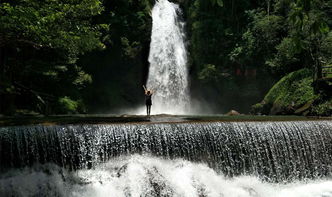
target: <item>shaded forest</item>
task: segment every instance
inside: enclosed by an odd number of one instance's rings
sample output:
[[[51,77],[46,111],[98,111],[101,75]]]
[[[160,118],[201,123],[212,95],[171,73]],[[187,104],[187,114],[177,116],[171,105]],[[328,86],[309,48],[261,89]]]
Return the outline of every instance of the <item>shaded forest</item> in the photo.
[[[1,0],[0,9],[0,114],[10,115],[29,114],[121,113],[121,109],[130,109],[144,104],[142,85],[146,83],[149,66],[148,60],[152,21],[150,13],[155,0],[46,0],[41,2],[36,0]],[[191,96],[204,110],[198,113],[224,113],[232,109],[237,110],[242,113],[263,114],[286,114],[331,116],[332,112],[332,0],[237,0],[173,0],[181,6],[186,25],[191,87]]]

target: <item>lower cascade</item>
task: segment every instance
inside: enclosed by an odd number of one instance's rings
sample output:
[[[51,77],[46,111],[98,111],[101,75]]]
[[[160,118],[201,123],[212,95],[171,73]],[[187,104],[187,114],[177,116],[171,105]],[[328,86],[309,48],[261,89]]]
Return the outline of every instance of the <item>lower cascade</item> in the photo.
[[[150,197],[162,196],[167,197],[278,197],[332,197],[332,181],[323,180],[319,180],[286,184],[274,184],[263,182],[256,177],[252,176],[242,176],[234,178],[229,178],[217,173],[206,165],[189,162],[181,159],[171,160],[166,160],[147,156],[133,155],[129,157],[121,156],[93,169],[85,169],[74,172],[70,172],[58,166],[50,164],[17,170],[13,170],[5,174],[0,175],[0,196],[4,197],[11,196],[46,196],[81,197],[103,197],[107,196],[124,197],[132,196],[137,197],[141,196]]]
[[[279,182],[328,177],[332,175],[332,121],[291,121],[289,122],[221,122],[195,123],[172,123],[138,124],[83,125],[49,126],[26,126],[4,127],[0,128],[0,171],[4,172],[9,169],[27,167],[37,164],[53,163],[69,170],[90,169],[117,157],[136,154],[153,156],[165,159],[182,159],[193,162],[206,164],[217,172],[229,177],[245,175],[253,175],[268,181]]]
[[[216,196],[231,197],[285,197],[300,197],[304,196],[313,197],[332,197],[332,121],[290,121],[288,122],[225,122],[128,124],[44,126],[17,126],[0,128],[0,196],[114,196],[118,197],[137,196],[212,197]]]

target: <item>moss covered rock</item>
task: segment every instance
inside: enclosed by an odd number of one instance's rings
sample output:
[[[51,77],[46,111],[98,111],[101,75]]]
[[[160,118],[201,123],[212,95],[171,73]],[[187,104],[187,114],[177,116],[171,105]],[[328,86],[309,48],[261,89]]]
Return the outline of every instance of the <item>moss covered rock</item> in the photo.
[[[312,76],[312,72],[308,69],[302,69],[297,71],[290,73],[284,77],[272,87],[265,97],[262,102],[252,106],[252,113],[257,114],[267,114],[271,115],[280,114],[312,115],[318,115],[331,116],[332,110],[332,99],[324,97],[320,94],[315,94],[312,84],[313,83]]]

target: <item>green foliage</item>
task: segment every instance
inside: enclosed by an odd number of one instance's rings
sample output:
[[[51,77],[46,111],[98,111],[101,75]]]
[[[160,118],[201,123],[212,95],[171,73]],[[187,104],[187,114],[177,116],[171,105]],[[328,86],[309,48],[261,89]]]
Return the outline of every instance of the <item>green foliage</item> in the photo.
[[[323,65],[332,64],[332,31],[328,33],[325,38],[324,37],[321,43],[321,60],[323,64]]]
[[[87,83],[92,83],[92,79],[91,75],[88,74],[83,71],[81,67],[75,66],[75,70],[77,71],[77,75],[74,81],[73,80],[73,84],[77,86],[77,87],[81,87],[85,85]]]
[[[298,67],[296,63],[300,62],[299,61],[298,56],[297,58],[298,53],[294,42],[293,39],[286,37],[281,42],[281,43],[276,46],[277,53],[275,53],[274,57],[266,61],[266,64],[271,67],[272,70],[279,73],[288,73],[294,70]]]
[[[191,63],[197,68],[198,73],[203,69],[205,64],[212,64],[219,70],[226,72],[231,65],[227,57],[233,47],[234,47],[239,36],[239,27],[245,26],[246,22],[247,22],[243,14],[245,9],[251,6],[247,4],[247,1],[243,1],[235,3],[234,1],[216,1],[196,0],[190,2],[187,9],[188,11],[188,26],[190,38]],[[227,67],[227,69],[218,69]]]
[[[73,100],[70,98],[66,96],[58,99],[58,105],[59,105],[58,109],[60,113],[64,114],[71,113],[69,114],[77,113],[81,112],[79,113],[85,112],[85,108],[83,103],[82,100],[76,100],[78,101]]]
[[[67,96],[65,97],[59,98],[59,102],[58,100],[60,107],[61,107],[63,112],[69,112],[73,113],[76,112],[78,106],[77,102],[72,100],[68,97]]]
[[[328,99],[330,100],[326,100],[321,103],[318,104],[312,107],[312,113],[313,115],[326,116],[331,116],[332,112],[332,99]]]
[[[312,77],[312,72],[307,69],[301,69],[301,70],[293,72],[289,74],[284,77],[272,87],[265,97],[264,100],[265,103],[269,103],[276,104],[282,106],[288,105],[292,103],[294,106],[298,106],[302,105],[311,100],[315,98],[314,92],[311,85],[312,81],[311,75]]]
[[[269,114],[270,112],[271,106],[273,105],[269,104],[262,103],[258,103],[256,104],[252,106],[251,105],[251,109],[250,113],[252,114],[256,114],[260,115],[265,114]]]
[[[323,67],[322,68],[323,77],[326,78],[332,79],[332,65],[326,65]]]
[[[306,67],[310,67],[314,70],[315,74],[313,75],[315,81],[320,79],[322,76],[321,66],[322,62],[321,60],[323,55],[321,52],[322,45],[322,41],[330,31],[329,26],[331,24],[329,20],[329,14],[326,10],[332,9],[332,4],[325,1],[317,0],[299,0],[292,4],[291,10],[289,14],[289,19],[291,27],[290,35],[296,45],[297,50],[302,52],[303,57]]]
[[[124,54],[129,57],[132,58],[133,58],[137,57],[142,48],[141,43],[137,41],[133,41],[131,44],[128,39],[129,38],[123,37],[121,37],[121,43],[123,47]]]
[[[331,4],[324,1],[316,0],[307,0],[287,1],[279,0],[274,2],[272,13],[267,12],[261,8],[253,10],[247,12],[252,21],[249,23],[247,31],[242,35],[242,43],[237,44],[229,56],[233,62],[241,65],[245,64],[254,66],[261,65],[268,69],[277,76],[281,77],[286,74],[304,67],[311,68],[319,79],[321,75],[321,65],[323,65],[331,59],[331,54],[325,48],[329,48],[327,44],[324,44],[329,36],[331,21],[329,16],[327,10],[331,9]]]
[[[261,103],[256,104],[252,106],[252,112],[256,114],[258,113],[269,114],[294,114],[317,115],[329,115],[331,111],[331,101],[325,99],[322,95],[314,93],[314,89],[312,86],[313,81],[312,76],[312,72],[308,69],[303,69],[290,73],[284,77],[277,83],[272,87]]]
[[[107,32],[109,42],[106,44],[107,48],[103,51],[98,51],[82,56],[78,63],[83,67],[87,74],[91,75],[92,79],[92,83],[87,85],[80,90],[80,94],[73,98],[82,98],[87,105],[88,113],[115,113],[118,109],[125,108],[135,107],[144,103],[144,94],[142,94],[142,84],[145,83],[147,71],[149,65],[148,58],[151,33],[152,25],[151,10],[156,0],[105,0],[103,3],[105,10],[98,19],[101,23],[107,23],[110,27],[108,34]]]
[[[156,0],[47,0],[43,1],[31,0],[5,0],[0,2],[0,93],[6,102],[0,106],[0,113],[18,108],[43,113],[73,113],[85,111],[82,103],[87,103],[93,112],[104,112],[117,107],[132,106],[140,103],[141,85],[145,82],[149,64],[147,60],[151,33],[151,9]],[[255,103],[262,98],[275,79],[285,78],[273,87],[262,103],[255,105],[254,110],[269,113],[274,104],[288,108],[290,101],[296,107],[307,104],[313,98],[311,77],[321,71],[321,66],[332,65],[332,23],[330,12],[332,5],[330,1],[316,0],[262,0],[256,1],[238,0],[175,0],[183,9],[183,15],[187,23],[188,46],[192,88],[204,91],[196,94],[215,98],[213,102],[220,106],[234,107]],[[322,96],[321,106],[314,109],[319,114],[329,106]],[[46,112],[50,106],[54,108]]]
[[[262,89],[269,86],[269,82],[273,82],[273,78],[281,78],[291,72],[304,68],[308,68],[317,73],[319,64],[326,65],[331,59],[329,36],[328,32],[331,25],[331,18],[328,14],[332,4],[318,0],[302,0],[290,1],[286,0],[268,1],[257,1],[253,6],[253,2],[243,1],[238,2],[230,1],[223,1],[223,7],[216,6],[215,1],[208,1],[196,0],[189,3],[188,16],[189,26],[191,63],[196,74],[194,80],[199,78],[201,83],[207,82],[219,91],[229,95],[236,91],[241,91],[240,98],[253,98],[254,94],[246,94],[250,88],[248,84],[255,84],[259,86],[263,82],[266,86],[261,86],[259,91],[255,91],[258,95],[262,94]],[[255,69],[259,75],[256,79],[245,79],[244,74],[249,69]],[[224,85],[228,83],[236,84],[230,92]],[[222,80],[225,72],[229,76],[227,81]],[[307,83],[308,87],[312,87],[310,83]]]
[[[213,82],[218,80],[218,76],[219,72],[216,69],[215,65],[210,64],[206,64],[200,73],[199,72],[198,79],[199,79],[206,82],[211,82],[211,81]]]
[[[67,58],[72,61],[75,61],[75,56],[99,47],[103,47],[102,43],[98,40],[100,36],[99,29],[108,28],[104,25],[91,25],[90,21],[91,21],[90,17],[100,14],[102,10],[101,2],[97,0],[92,1],[88,0],[82,1],[54,1],[50,0],[41,2],[33,0],[28,0],[26,1],[20,1],[16,4],[2,3],[0,9],[2,16],[0,21],[1,25],[1,31],[5,38],[5,42],[10,42],[7,44],[18,44],[25,41],[28,42],[36,47],[42,47],[62,50],[67,54]]]
[[[151,11],[154,1],[152,0],[133,0],[129,1],[125,0],[114,1],[108,0],[104,2],[106,9],[106,13],[104,14],[111,27],[110,33],[113,46],[117,47],[121,47],[121,51],[124,58],[128,57],[133,59],[138,57],[142,51],[142,46],[145,42],[149,42],[151,31],[152,24],[151,15]]]
[[[258,10],[247,11],[248,16],[253,20],[248,26],[247,30],[242,36],[242,42],[236,46],[230,54],[230,59],[234,62],[247,65],[256,67],[259,65],[266,65],[266,64],[274,53],[276,49],[276,47],[280,41],[280,36],[284,33],[285,29],[283,25],[285,20],[282,16],[274,15],[267,15],[266,11]]]
[[[6,87],[14,87],[15,94],[35,97],[40,98],[26,107],[31,108],[42,113],[46,113],[47,105],[46,101],[54,102],[56,98],[65,95],[72,95],[77,98],[77,89],[84,87],[84,84],[91,83],[92,79],[82,68],[76,65],[79,56],[96,49],[102,49],[106,46],[101,42],[103,34],[108,31],[108,24],[95,23],[93,19],[102,13],[103,9],[101,1],[97,0],[85,0],[81,1],[77,0],[48,0],[44,1],[28,0],[19,0],[0,3],[0,28],[1,52],[0,67],[3,72],[0,79],[0,85]],[[3,97],[9,97],[9,93],[5,93]],[[23,105],[20,102],[15,105]],[[22,102],[19,98],[15,100]]]

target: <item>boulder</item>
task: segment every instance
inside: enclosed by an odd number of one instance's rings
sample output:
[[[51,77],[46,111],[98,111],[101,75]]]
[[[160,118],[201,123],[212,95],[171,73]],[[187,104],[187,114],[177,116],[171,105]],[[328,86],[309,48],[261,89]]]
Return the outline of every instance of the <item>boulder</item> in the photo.
[[[226,114],[226,115],[231,116],[242,115],[240,113],[234,110],[232,110],[227,113]]]

